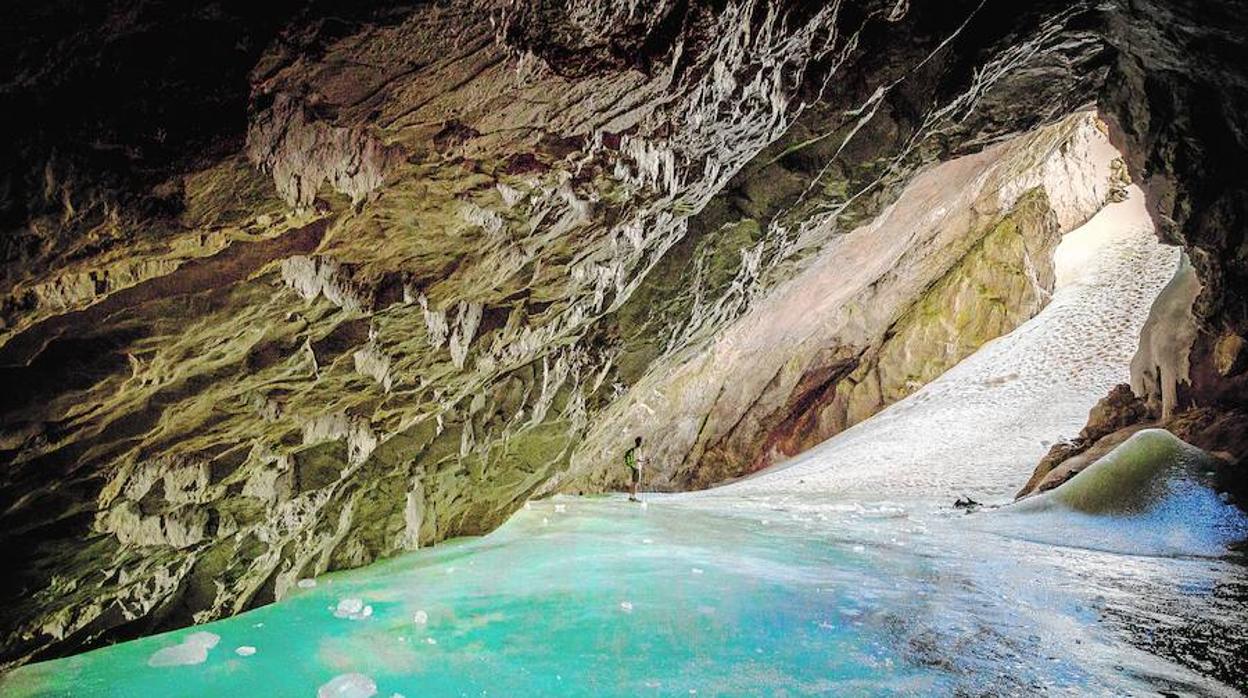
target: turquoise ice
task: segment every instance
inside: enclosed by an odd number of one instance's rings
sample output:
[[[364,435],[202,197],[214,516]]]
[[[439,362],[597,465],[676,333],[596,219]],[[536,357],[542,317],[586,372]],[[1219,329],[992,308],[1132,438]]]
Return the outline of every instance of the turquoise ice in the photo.
[[[424,550],[354,571],[324,576],[280,602],[232,618],[19,669],[0,683],[5,696],[313,696],[339,677],[357,675],[365,687],[341,678],[338,696],[366,695],[371,681],[378,696],[535,695],[941,695],[958,691],[1029,694],[1039,690],[1082,695],[1172,689],[1231,695],[1231,689],[1150,647],[1150,635],[1184,633],[1190,618],[1209,618],[1232,632],[1248,620],[1243,599],[1208,592],[1248,585],[1242,565],[1228,560],[1129,556],[1025,541],[983,531],[948,509],[888,506],[840,507],[814,513],[763,508],[747,501],[718,512],[695,510],[654,497],[646,509],[606,496],[537,501],[493,534]],[[149,660],[201,632],[220,636],[202,663],[154,667]],[[1199,660],[1234,670],[1240,646],[1206,642]],[[358,620],[334,615],[342,599],[358,599],[375,610]]]

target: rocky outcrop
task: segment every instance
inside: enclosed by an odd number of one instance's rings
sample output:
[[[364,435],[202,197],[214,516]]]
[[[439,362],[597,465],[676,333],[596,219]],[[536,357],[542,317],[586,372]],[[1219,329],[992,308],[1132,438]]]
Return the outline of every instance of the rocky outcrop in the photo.
[[[1239,111],[1194,124],[1201,93],[1243,95],[1228,61],[1198,62],[1202,38],[1169,29],[1194,26],[1193,9],[1058,3],[756,2],[456,2],[397,5],[291,0],[190,13],[164,0],[23,9],[15,13],[0,100],[21,122],[1,145],[15,164],[0,185],[0,374],[10,390],[0,402],[0,539],[15,568],[0,590],[6,664],[232,613],[278,597],[299,578],[494,527],[534,492],[610,486],[617,442],[650,424],[668,486],[702,484],[780,459],[899,397],[1044,304],[1052,241],[1113,196],[1122,178],[1081,157],[1101,134],[1087,115],[1068,120],[1115,75],[1102,99],[1137,180],[1149,182],[1171,238],[1185,242],[1203,289],[1194,314],[1200,334],[1190,353],[1190,394],[1211,402],[1242,395],[1244,318],[1232,223],[1244,218],[1235,171]],[[912,191],[945,192],[957,181],[968,196],[940,215]],[[1172,104],[1147,81],[1160,80],[1188,102]],[[1201,158],[1172,155],[1194,141]]]

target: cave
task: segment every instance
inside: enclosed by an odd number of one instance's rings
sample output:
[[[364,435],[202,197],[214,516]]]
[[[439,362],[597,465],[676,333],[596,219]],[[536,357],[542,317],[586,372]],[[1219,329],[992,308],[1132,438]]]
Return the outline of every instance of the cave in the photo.
[[[0,693],[7,695],[452,695],[481,694],[1236,695],[1248,685],[1248,175],[1248,12],[1217,0],[654,0],[212,2],[193,8],[166,0],[8,4],[0,97],[10,125],[0,149],[0,545],[10,562],[0,592]]]

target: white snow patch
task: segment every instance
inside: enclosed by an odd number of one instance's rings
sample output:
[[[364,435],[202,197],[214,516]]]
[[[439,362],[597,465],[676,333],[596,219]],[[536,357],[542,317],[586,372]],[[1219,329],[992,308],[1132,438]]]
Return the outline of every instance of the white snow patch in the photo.
[[[315,579],[309,578],[299,579],[296,585],[298,588],[305,589],[310,589],[316,587],[317,583]]]
[[[237,655],[245,657],[254,655],[257,651],[254,646],[250,646],[244,645],[245,646],[240,646],[235,649],[235,652]]]
[[[428,613],[424,610],[418,610],[414,615],[413,622],[420,625],[425,625],[428,621]]]

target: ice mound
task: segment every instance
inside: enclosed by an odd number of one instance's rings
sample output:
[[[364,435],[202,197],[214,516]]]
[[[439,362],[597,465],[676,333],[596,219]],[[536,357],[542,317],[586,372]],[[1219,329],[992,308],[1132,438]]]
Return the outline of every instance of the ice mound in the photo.
[[[1150,555],[1222,555],[1230,544],[1248,538],[1248,515],[1222,500],[1213,486],[1213,458],[1162,429],[1145,429],[1136,434],[1058,488],[1024,500],[1000,511],[1008,532],[1020,532],[1024,538],[1091,548]]]
[[[358,598],[344,598],[339,600],[337,606],[333,608],[333,614],[335,617],[353,620],[359,620],[367,618],[371,616],[373,611],[371,605],[364,604],[363,600]]]
[[[179,644],[161,649],[152,654],[148,661],[148,665],[154,667],[190,665],[203,663],[207,658],[208,652],[219,643],[220,637],[214,633],[203,631],[188,634]]]
[[[1164,429],[1147,429],[1137,433],[1053,492],[1051,499],[1075,510],[1088,513],[1127,514],[1141,513],[1165,504],[1169,496],[1189,494],[1189,490],[1206,491],[1212,464],[1210,457],[1202,451],[1185,443]]]
[[[369,698],[377,694],[377,687],[374,681],[368,676],[357,673],[349,673],[336,676],[328,682],[319,687],[317,694],[317,698]]]

